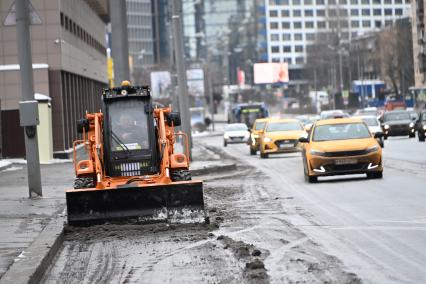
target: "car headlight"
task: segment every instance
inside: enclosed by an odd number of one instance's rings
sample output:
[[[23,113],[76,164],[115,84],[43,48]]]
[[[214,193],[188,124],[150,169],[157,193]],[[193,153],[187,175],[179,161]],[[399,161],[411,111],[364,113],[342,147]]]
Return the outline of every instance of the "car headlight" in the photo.
[[[229,139],[229,135],[225,133],[224,135],[224,139]]]
[[[267,143],[272,142],[272,139],[268,137],[264,137],[263,142]]]
[[[312,149],[310,152],[311,155],[320,156],[324,156],[325,154],[325,152]]]
[[[423,125],[423,129],[426,130],[426,125]]]
[[[409,125],[410,128],[413,128],[414,127],[414,123],[412,121]]]
[[[389,125],[384,125],[384,129],[386,129],[386,130],[390,128]]]
[[[371,153],[376,151],[380,148],[379,147],[378,145],[375,145],[366,149],[366,153]]]

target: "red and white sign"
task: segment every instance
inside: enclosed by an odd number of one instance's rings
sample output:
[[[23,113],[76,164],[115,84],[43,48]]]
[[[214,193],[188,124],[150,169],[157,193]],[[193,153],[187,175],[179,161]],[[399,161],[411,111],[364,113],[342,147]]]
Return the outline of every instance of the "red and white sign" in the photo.
[[[257,84],[284,83],[289,83],[288,63],[255,63],[253,69],[254,67],[254,83]]]
[[[238,67],[237,70],[237,77],[238,85],[240,86],[244,86],[245,84],[245,72]]]

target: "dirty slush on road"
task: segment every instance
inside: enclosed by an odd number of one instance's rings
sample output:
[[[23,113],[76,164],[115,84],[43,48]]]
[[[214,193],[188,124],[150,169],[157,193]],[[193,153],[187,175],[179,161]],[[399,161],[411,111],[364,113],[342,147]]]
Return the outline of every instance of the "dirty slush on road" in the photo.
[[[164,223],[144,225],[133,224],[119,225],[108,224],[81,228],[65,227],[65,240],[53,263],[44,276],[42,283],[222,283],[358,283],[362,281],[354,274],[347,271],[339,260],[322,252],[321,248],[299,230],[287,222],[285,217],[288,211],[294,210],[291,205],[291,197],[285,199],[274,197],[273,192],[280,186],[269,184],[264,174],[251,167],[239,164],[236,160],[217,149],[205,147],[201,147],[202,155],[210,160],[234,160],[237,164],[237,170],[213,173],[204,178],[205,205],[210,219],[210,224],[168,224]]]

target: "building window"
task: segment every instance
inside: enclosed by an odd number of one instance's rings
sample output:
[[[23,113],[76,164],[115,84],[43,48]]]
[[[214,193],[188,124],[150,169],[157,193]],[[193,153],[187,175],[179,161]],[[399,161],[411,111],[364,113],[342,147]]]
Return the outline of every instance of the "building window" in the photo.
[[[370,14],[370,9],[362,9],[362,15],[365,16],[369,16]]]
[[[325,5],[325,0],[316,0],[316,4],[319,5]]]
[[[373,9],[373,15],[376,16],[381,16],[382,14],[382,10],[380,9]]]
[[[271,48],[271,52],[274,53],[279,53],[280,51],[279,50],[279,46],[272,46]]]
[[[294,34],[294,40],[297,41],[302,41],[303,39],[303,35],[301,34]]]
[[[317,16],[320,17],[325,17],[325,10],[320,9],[322,10],[317,10]]]
[[[336,0],[328,0],[328,4],[331,5],[335,5],[336,4]]]
[[[289,0],[269,0],[269,4],[272,5],[287,5],[289,4]]]
[[[380,5],[381,4],[381,0],[373,0],[373,4]]]
[[[353,5],[358,5],[359,1],[358,3],[358,0],[350,0],[350,3]]]
[[[278,17],[278,11],[276,10],[272,10],[270,11],[269,12],[269,16],[272,17]]]
[[[285,41],[291,41],[291,34],[283,34],[282,36],[282,40]]]
[[[313,33],[307,33],[306,36],[306,40],[309,41],[314,41],[315,39],[315,34]]]
[[[365,27],[371,27],[371,22],[369,20],[365,20],[363,21],[362,22],[362,26]]]
[[[326,22],[322,21],[318,22],[317,23],[317,27],[320,29],[325,29],[326,27]]]
[[[297,64],[304,64],[304,57],[296,57],[296,61],[295,59],[296,63]]]
[[[270,28],[273,29],[278,29],[278,23],[277,22],[273,22],[271,23],[270,24]]]
[[[277,34],[271,34],[270,38],[271,36],[271,41],[279,41],[279,35]]]
[[[281,13],[281,17],[290,17],[290,11],[288,10],[282,10]]]
[[[314,22],[310,22],[312,21],[308,22],[305,22],[305,28],[310,29],[314,28]]]
[[[290,29],[290,23],[288,22],[282,22],[282,29]]]
[[[362,4],[365,5],[369,5],[370,3],[370,1],[368,0],[362,0]]]
[[[337,16],[337,11],[335,10],[329,10],[328,13],[329,17],[333,17],[333,18]]]
[[[292,58],[284,58],[284,62],[289,63],[287,64],[292,64]]]
[[[295,52],[303,52],[303,46],[302,45],[299,45],[295,46]]]
[[[283,49],[284,53],[291,53],[291,46],[283,46]]]
[[[301,17],[301,10],[294,10],[293,13],[293,17]]]
[[[395,4],[403,4],[403,1],[401,0],[395,0]]]
[[[314,15],[313,10],[306,10],[304,11],[305,17],[313,17]]]
[[[392,20],[385,20],[385,26],[392,26],[393,22]]]
[[[393,9],[385,9],[384,12],[385,15],[388,16],[392,16],[393,15],[392,10]]]
[[[403,10],[401,9],[395,9],[395,15],[399,16],[403,15]]]
[[[301,29],[302,27],[302,23],[300,22],[294,22],[293,25],[294,29]]]
[[[348,10],[344,9],[340,9],[342,10],[339,10],[339,15],[342,16],[348,16]]]
[[[359,14],[359,10],[357,9],[351,9],[351,16],[358,16]]]
[[[277,63],[281,62],[280,61],[280,58],[272,58],[272,62]]]
[[[359,21],[354,20],[352,21],[351,22],[351,27],[354,28],[358,28],[359,26]]]
[[[347,4],[347,0],[339,0],[339,4],[342,5],[346,5]]]
[[[382,24],[382,22],[380,21],[375,21],[375,27],[377,28],[381,28]]]
[[[300,5],[301,4],[301,0],[292,0],[292,4],[295,5]]]
[[[384,3],[387,4],[392,4],[392,0],[384,0]]]
[[[313,4],[313,0],[304,0],[304,5],[312,5]]]

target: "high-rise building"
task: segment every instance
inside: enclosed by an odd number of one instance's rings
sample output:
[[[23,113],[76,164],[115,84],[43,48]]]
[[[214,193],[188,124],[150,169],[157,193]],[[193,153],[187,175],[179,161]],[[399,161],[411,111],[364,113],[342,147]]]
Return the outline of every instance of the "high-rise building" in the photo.
[[[106,23],[109,19],[107,0],[40,0],[30,2],[32,24],[30,28],[35,92],[50,97],[52,110],[53,144],[54,150],[58,155],[71,147],[73,140],[77,137],[76,120],[83,117],[86,111],[95,111],[100,109],[100,98],[102,89],[107,83],[106,53],[105,40]],[[19,124],[18,106],[21,99],[21,84],[19,68],[15,15],[15,5],[13,0],[1,0],[0,5],[0,80],[0,95],[2,112],[7,111],[8,124],[17,124],[12,128],[15,133],[8,133],[7,137],[3,134],[3,143],[8,136],[13,139],[15,151],[12,155],[23,156],[25,152],[24,147],[18,148],[19,141],[23,141],[23,131]]]
[[[426,87],[426,38],[425,34],[426,30],[425,28],[426,20],[426,0],[413,0],[412,7],[412,25],[413,37],[412,35],[413,43],[413,55],[414,61],[415,83],[415,87]]]
[[[168,0],[152,0],[153,16],[153,23],[154,45],[154,58],[155,63],[161,66],[168,65],[171,54],[172,49],[171,48],[171,35],[170,12],[170,4]]]
[[[129,50],[129,56],[132,58],[130,67],[135,80],[139,81],[142,70],[152,66],[155,63],[154,52],[153,16],[152,11],[153,9],[151,0],[126,0],[128,34]],[[139,84],[142,82],[134,82]]]
[[[322,32],[334,30],[340,34],[340,40],[348,42],[352,38],[358,35],[392,24],[396,19],[408,16],[411,8],[409,0],[265,0],[266,33],[267,39],[267,61],[272,62],[288,62],[290,67],[303,66],[306,62],[306,46],[314,42],[317,36],[321,36]]]

